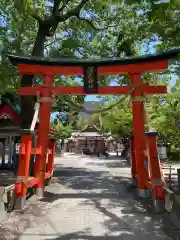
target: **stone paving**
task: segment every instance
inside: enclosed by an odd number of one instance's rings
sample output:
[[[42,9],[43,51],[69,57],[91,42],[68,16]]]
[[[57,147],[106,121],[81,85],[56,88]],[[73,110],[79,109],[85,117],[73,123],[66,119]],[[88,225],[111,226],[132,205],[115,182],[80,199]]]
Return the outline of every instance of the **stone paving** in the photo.
[[[148,240],[173,239],[166,236],[162,229],[163,227],[159,216],[148,213],[140,202],[134,198],[132,193],[127,186],[130,175],[130,168],[126,165],[126,161],[117,159],[111,157],[107,160],[102,157],[98,158],[71,154],[64,157],[56,158],[56,163],[54,177],[50,186],[46,188],[45,196],[40,202],[34,197],[29,200],[24,212],[15,212],[11,214],[3,221],[3,225],[7,226],[0,236],[0,240],[8,239],[21,240],[32,240],[86,239],[94,240],[105,239],[119,239],[126,240],[137,239]]]

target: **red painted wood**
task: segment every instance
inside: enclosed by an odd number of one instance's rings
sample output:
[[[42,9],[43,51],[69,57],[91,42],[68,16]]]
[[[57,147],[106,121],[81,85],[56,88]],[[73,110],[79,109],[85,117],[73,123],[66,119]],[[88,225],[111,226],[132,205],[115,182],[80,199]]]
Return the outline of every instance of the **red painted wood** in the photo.
[[[70,94],[79,95],[84,95],[84,88],[81,86],[53,86],[55,87],[50,87],[52,90],[53,94],[58,95],[66,95]],[[130,86],[100,86],[99,89],[98,94],[102,95],[115,94],[113,95],[123,94],[127,94],[130,92],[131,88]],[[167,87],[165,86],[150,86],[147,84],[142,85],[142,86],[138,88],[140,89],[146,94],[156,94],[167,93]],[[43,87],[39,85],[38,86],[32,87],[23,87],[19,88],[19,92],[18,90],[19,95],[36,95],[42,91]]]
[[[52,173],[46,172],[45,175],[45,179],[49,179],[52,175]]]
[[[28,87],[21,87],[18,89],[18,93],[20,96],[27,95],[31,96],[40,94],[40,91],[42,91],[42,86],[40,85],[36,85],[38,86]]]
[[[159,85],[157,86],[149,85],[149,86],[144,84],[143,88],[142,86],[142,91],[147,94],[160,94],[167,93],[167,87],[162,85],[163,86]]]
[[[27,181],[28,181],[29,173],[29,169],[31,153],[32,145],[32,135],[30,134],[26,135],[23,135],[21,138],[21,150],[24,150],[22,151],[20,151],[19,158],[19,162],[18,166],[17,177],[24,177],[24,180]],[[16,191],[16,197],[20,197],[18,198],[25,197],[27,193],[27,191],[26,184],[20,181],[17,181],[15,187]],[[20,192],[18,192],[19,191],[20,189]],[[22,152],[24,151],[24,153]],[[18,193],[17,195],[17,191]],[[22,148],[23,146],[23,149]]]
[[[53,94],[60,95],[74,94],[75,95],[84,95],[84,88],[81,86],[55,86],[57,87],[52,87]],[[125,94],[129,92],[130,91],[130,87],[128,86],[120,86],[122,87],[116,86],[102,86],[104,87],[99,87],[98,95],[99,94],[120,94]],[[39,86],[34,86],[36,87],[23,87],[19,88],[18,94],[22,96],[23,95],[37,95],[37,93],[41,91],[43,87]]]
[[[154,200],[158,200],[159,199],[164,200],[164,194],[163,190],[162,192],[164,179],[162,179],[161,172],[161,167],[158,155],[158,152],[156,135],[152,136],[146,136],[148,155],[149,156],[150,168],[151,179],[152,183],[154,179],[154,181],[159,181],[159,183],[158,185],[157,183],[155,188],[153,188],[153,194]],[[157,191],[160,190],[160,192]]]
[[[133,179],[136,179],[137,175],[137,166],[135,156],[134,141],[134,139],[130,139],[130,143],[131,155],[131,175]]]
[[[133,122],[134,141],[135,157],[136,164],[138,177],[138,189],[141,190],[145,189],[146,182],[148,181],[148,177],[144,162],[145,160],[144,152],[145,148],[145,144],[144,127],[144,103],[142,102],[136,101],[138,102],[132,102]],[[139,74],[135,74],[131,76],[132,84],[136,85],[141,84],[141,78]],[[139,96],[143,96],[143,91],[139,88],[132,93],[133,98],[134,97]]]
[[[50,115],[52,104],[51,100],[47,102],[42,102],[40,105],[40,109],[39,114],[40,118],[39,125],[37,141],[37,148],[41,147],[41,155],[37,155],[36,157],[34,171],[34,175],[39,178],[38,186],[36,187],[44,189],[44,183],[46,168],[46,162],[48,143],[48,138],[50,127]],[[44,78],[44,81],[47,87],[43,87],[40,94],[40,97],[44,98],[48,98],[52,99],[52,94],[49,88],[49,84],[51,86],[53,80],[51,76],[46,75]]]
[[[32,188],[36,186],[38,183],[39,179],[35,177],[30,177],[28,180],[28,188]],[[14,190],[17,196],[18,195],[19,195],[21,191],[21,189],[22,183],[20,182],[16,183],[14,186]],[[51,174],[47,172],[45,174],[45,180],[50,178],[51,176]]]
[[[159,72],[164,70],[168,68],[168,60],[160,60],[162,61],[153,62],[141,63],[124,65],[112,66],[99,66],[98,69],[98,74],[99,76],[104,75],[115,75],[133,73],[155,72]],[[43,74],[52,75],[60,75],[75,76],[79,76],[83,75],[83,67],[79,66],[73,66],[69,67],[61,66],[48,66],[36,65],[22,64],[18,64],[18,69],[21,74],[36,74],[45,75]]]
[[[31,177],[33,178],[29,178],[28,183],[28,187],[31,188],[37,185],[38,185],[38,183],[39,179],[35,177]],[[45,174],[45,180],[50,178],[51,176],[51,174],[47,172]]]
[[[47,170],[48,173],[51,174],[53,173],[54,165],[55,150],[55,147],[56,141],[52,139],[50,139],[49,142],[49,149],[51,150],[51,154],[48,155]]]
[[[31,188],[32,188],[38,184],[38,178],[32,177],[30,179],[29,177],[28,183],[28,187]]]
[[[117,95],[120,94],[127,94],[130,90],[131,88],[128,86],[99,86],[98,94],[102,95],[113,94]],[[58,86],[53,89],[53,93],[57,95],[75,94],[78,95],[78,94],[81,95],[85,94],[84,92],[84,88],[81,86]]]
[[[12,118],[14,120],[18,122],[22,121],[21,120],[19,116],[6,104],[3,106],[2,107],[0,110],[0,116],[3,114],[9,114]]]

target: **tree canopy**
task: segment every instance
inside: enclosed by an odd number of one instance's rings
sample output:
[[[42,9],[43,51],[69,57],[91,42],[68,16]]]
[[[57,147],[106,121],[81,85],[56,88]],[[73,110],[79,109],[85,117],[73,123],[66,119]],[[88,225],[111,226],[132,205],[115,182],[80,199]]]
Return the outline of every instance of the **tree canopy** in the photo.
[[[25,55],[59,57],[91,58],[110,57],[125,57],[145,54],[152,52],[156,52],[180,46],[180,0],[167,0],[163,1],[155,0],[86,0],[15,0],[9,2],[2,0],[0,4],[0,51],[1,55],[0,62],[0,94],[11,92],[16,93],[18,85],[27,86],[38,83],[40,79],[33,76],[20,76],[4,55],[6,53]],[[174,133],[178,137],[177,125],[178,121],[178,105],[176,101],[178,97],[179,86],[178,81],[172,92],[166,96],[160,97],[156,96],[148,99],[148,109],[151,113],[154,125],[165,139],[169,139],[174,137]],[[120,100],[121,96],[114,96],[110,97],[102,96],[103,103],[106,102],[106,107],[115,104],[114,108],[110,109],[105,113],[96,113],[94,117],[94,121],[102,126],[104,131],[111,130],[114,134],[125,135],[131,134],[132,124],[132,118],[130,108],[127,108],[128,100],[116,106],[116,102]],[[77,125],[80,108],[72,108],[73,104],[82,107],[86,96],[67,96],[59,96],[54,98],[53,110],[58,112],[58,121],[69,124],[73,122],[74,129]],[[147,74],[143,75],[143,81],[147,81],[155,84],[159,82],[164,82],[167,86],[170,73],[179,76],[179,60],[177,59],[173,66],[168,70],[167,75]],[[23,97],[21,103],[22,114],[24,126],[28,126],[32,119],[34,101],[34,97]],[[127,76],[107,76],[98,78],[101,85],[116,84],[122,85],[127,84],[131,81]],[[62,76],[55,77],[55,84],[60,85],[82,85],[82,78],[69,78]],[[172,129],[168,128],[170,122],[174,124]],[[174,100],[175,105],[171,104]],[[174,120],[170,119],[174,116]]]

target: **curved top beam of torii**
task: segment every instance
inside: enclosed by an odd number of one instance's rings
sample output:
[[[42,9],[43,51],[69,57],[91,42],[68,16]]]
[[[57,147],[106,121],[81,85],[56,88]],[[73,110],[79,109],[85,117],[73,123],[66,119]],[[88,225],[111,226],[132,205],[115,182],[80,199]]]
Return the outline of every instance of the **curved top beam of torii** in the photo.
[[[50,58],[27,56],[19,56],[7,54],[8,57],[13,65],[18,65],[20,73],[25,74],[44,74],[45,71],[50,73],[53,75],[59,74],[64,75],[83,75],[84,71],[84,68],[92,66],[97,68],[98,75],[105,75],[109,74],[112,75],[123,74],[127,74],[137,72],[137,73],[150,72],[158,72],[168,68],[168,60],[176,58],[180,53],[180,48],[175,48],[177,49],[172,49],[158,54],[154,54],[137,57],[115,58],[110,58],[88,59],[81,59],[65,57],[63,58]]]
[[[12,63],[12,64],[16,65],[21,64],[31,64],[35,65],[52,66],[86,66],[90,65],[101,66],[107,66],[122,65],[133,64],[149,62],[153,62],[172,59],[176,57],[180,54],[180,48],[175,48],[177,49],[172,49],[168,51],[157,54],[146,55],[138,57],[115,58],[111,58],[89,59],[82,59],[66,57],[58,58],[49,58],[41,57],[27,56],[23,56],[7,55]]]

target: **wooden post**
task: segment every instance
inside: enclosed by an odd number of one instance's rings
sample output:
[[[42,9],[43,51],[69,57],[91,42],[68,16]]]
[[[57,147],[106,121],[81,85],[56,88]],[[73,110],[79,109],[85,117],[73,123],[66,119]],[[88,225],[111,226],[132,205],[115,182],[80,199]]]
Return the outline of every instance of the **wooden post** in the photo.
[[[169,187],[170,191],[172,187],[172,177],[171,179],[172,171],[172,166],[170,164],[169,171]]]
[[[146,171],[144,163],[145,159],[144,150],[145,150],[145,146],[144,125],[144,105],[143,101],[144,101],[143,97],[143,93],[141,89],[137,86],[141,84],[141,79],[140,74],[133,74],[135,75],[131,75],[132,83],[133,86],[138,87],[133,91],[132,96],[132,102],[133,120],[134,140],[134,144],[135,156],[138,172],[137,180],[138,182],[138,192],[140,197],[147,197],[148,193],[145,186],[148,179],[147,171]]]
[[[134,144],[134,140],[132,137],[130,140],[131,157],[131,172],[132,178],[135,183],[137,182],[137,172],[136,161],[135,157]]]
[[[31,154],[30,165],[29,174],[30,176],[34,176],[34,169],[35,159],[36,155],[35,154]],[[32,135],[32,147],[35,148],[36,146],[36,134],[33,130]]]
[[[12,160],[13,154],[13,140],[12,136],[9,136],[9,140],[8,153],[8,168],[12,168],[13,164],[12,165],[13,162],[13,158]]]
[[[5,164],[5,160],[6,150],[6,141],[7,140],[3,139],[2,144],[2,158],[1,167],[3,168]]]
[[[157,144],[156,140],[157,132],[148,132],[144,135],[146,135],[147,144],[148,148],[148,153],[150,164],[150,170],[152,186],[153,199],[154,207],[156,212],[163,211],[164,211],[164,197],[165,199],[164,190],[164,183],[161,174],[161,169],[160,162],[158,157]]]
[[[13,140],[13,151],[12,160],[13,168],[15,171],[16,167],[16,161],[17,163],[16,154],[16,137],[14,137]]]
[[[180,168],[178,169],[177,170],[178,182],[178,188],[180,188]]]
[[[29,169],[31,153],[32,145],[32,138],[31,131],[29,130],[23,130],[22,133],[20,150],[19,157],[18,169],[17,174],[17,180],[15,186],[16,199],[15,204],[15,208],[18,209],[23,209],[26,200],[27,188],[27,183],[29,175]]]
[[[40,119],[38,132],[37,145],[38,148],[41,148],[41,154],[36,156],[35,165],[35,173],[34,171],[35,177],[39,178],[38,184],[36,190],[36,195],[42,197],[44,193],[45,179],[46,162],[48,143],[48,137],[50,126],[50,118],[52,102],[52,93],[51,88],[53,80],[53,76],[45,75],[44,77],[44,81],[45,85],[41,92],[40,97]]]
[[[55,144],[56,142],[54,138],[50,138],[49,141],[49,149],[51,150],[51,154],[48,155],[47,170],[47,172],[51,174],[52,176],[54,168],[54,163],[55,149]]]

